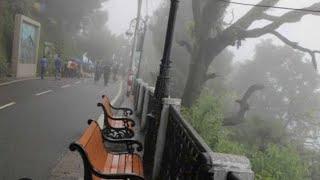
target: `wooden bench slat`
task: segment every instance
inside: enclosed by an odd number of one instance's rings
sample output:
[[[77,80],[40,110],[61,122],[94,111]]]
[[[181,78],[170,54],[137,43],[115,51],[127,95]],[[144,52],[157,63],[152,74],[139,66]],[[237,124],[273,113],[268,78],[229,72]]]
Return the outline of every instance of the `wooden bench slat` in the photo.
[[[124,173],[125,172],[126,162],[126,156],[127,155],[124,154],[120,155],[119,165],[118,172],[119,173]]]
[[[134,155],[132,161],[133,161],[132,165],[133,163],[133,170],[132,168],[133,173],[141,175],[140,174],[140,164],[141,160],[140,162],[138,156]]]
[[[110,172],[113,160],[113,155],[110,153],[109,153],[107,158],[104,170],[104,172]]]
[[[119,157],[120,159],[119,155],[113,155],[113,159],[112,164],[110,171],[110,173],[114,174],[118,172],[117,171],[119,166]]]
[[[126,154],[126,164],[125,173],[132,173],[132,156],[130,154]]]

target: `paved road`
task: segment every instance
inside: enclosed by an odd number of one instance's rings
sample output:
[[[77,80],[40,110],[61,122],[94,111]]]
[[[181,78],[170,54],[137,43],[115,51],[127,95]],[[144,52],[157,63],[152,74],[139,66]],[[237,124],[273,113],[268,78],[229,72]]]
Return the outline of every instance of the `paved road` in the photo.
[[[49,171],[57,162],[62,153],[67,151],[68,144],[78,138],[86,126],[87,119],[92,118],[97,118],[102,113],[96,105],[103,93],[113,97],[117,94],[120,82],[112,83],[107,87],[100,85],[94,85],[91,80],[74,80],[66,79],[61,81],[47,80],[31,80],[0,87],[0,179],[11,180],[27,177],[37,180],[41,180],[48,179]]]

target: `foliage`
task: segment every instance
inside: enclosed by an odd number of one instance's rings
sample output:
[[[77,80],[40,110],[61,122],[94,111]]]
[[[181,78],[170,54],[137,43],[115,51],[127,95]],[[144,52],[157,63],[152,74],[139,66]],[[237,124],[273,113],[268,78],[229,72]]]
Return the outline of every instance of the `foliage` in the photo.
[[[250,146],[254,145],[257,149],[264,151],[268,145],[272,143],[273,144],[284,145],[288,143],[288,136],[286,131],[283,127],[282,123],[278,120],[268,119],[264,119],[256,115],[250,118],[247,118],[245,122],[231,129],[234,132],[230,135],[232,139],[236,140],[236,141],[246,145],[246,146]]]
[[[257,180],[300,180],[305,179],[308,171],[306,167],[307,167],[301,159],[298,153],[292,148],[288,147],[279,147],[274,144],[269,145],[265,152],[261,151],[257,151],[252,157],[251,160],[254,172],[255,172]]]
[[[228,153],[240,155],[246,155],[250,160],[257,180],[297,180],[310,178],[311,174],[308,170],[308,161],[302,159],[295,146],[288,144],[286,132],[278,122],[280,121],[268,121],[256,116],[250,119],[247,119],[245,123],[235,128],[226,128],[221,126],[223,115],[221,103],[221,99],[217,98],[206,93],[201,95],[200,97],[192,107],[183,109],[183,114],[202,137],[215,152]],[[316,163],[313,164],[312,170],[313,174],[318,167]]]
[[[218,99],[212,96],[208,95],[204,95],[199,98],[195,105],[188,109],[183,109],[183,113],[184,115],[189,121],[192,125],[201,135],[203,137],[210,147],[214,149],[218,143],[221,138],[222,134],[221,131],[221,124],[223,117],[222,111],[221,109],[221,105]]]
[[[314,71],[310,65],[303,60],[303,56],[288,46],[284,46],[274,45],[271,40],[264,40],[256,46],[256,52],[253,59],[242,64],[232,78],[231,87],[238,92],[243,92],[249,86],[258,83],[263,84],[267,87],[262,91],[255,94],[249,101],[251,108],[248,115],[250,117],[258,115],[264,119],[269,119],[268,123],[278,123],[280,128],[287,130],[295,141],[304,141],[304,138],[309,137],[311,132],[316,132],[320,129],[317,123],[318,119],[317,112],[320,106],[318,89],[320,76]]]

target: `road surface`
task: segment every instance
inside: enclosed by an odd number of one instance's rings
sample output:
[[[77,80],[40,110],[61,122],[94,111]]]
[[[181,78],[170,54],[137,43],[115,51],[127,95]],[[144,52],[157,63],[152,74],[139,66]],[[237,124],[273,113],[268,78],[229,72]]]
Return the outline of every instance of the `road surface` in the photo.
[[[60,81],[50,80],[32,80],[19,82],[4,86],[0,86],[0,179],[9,180],[13,180],[26,177],[36,180],[43,180],[47,179],[51,168],[55,165],[62,154],[68,150],[69,143],[77,139],[81,134],[87,125],[86,123],[89,118],[97,119],[102,112],[96,105],[102,94],[106,94],[113,98],[119,90],[120,82],[111,83],[107,88],[100,85],[94,85],[91,80],[65,79]]]

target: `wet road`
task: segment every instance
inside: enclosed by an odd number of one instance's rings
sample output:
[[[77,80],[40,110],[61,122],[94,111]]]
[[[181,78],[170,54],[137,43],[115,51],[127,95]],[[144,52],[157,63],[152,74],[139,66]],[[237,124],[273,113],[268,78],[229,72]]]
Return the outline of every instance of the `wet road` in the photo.
[[[102,111],[96,105],[102,94],[106,94],[113,98],[119,90],[120,82],[110,83],[107,88],[100,85],[94,85],[91,79],[79,80],[64,79],[60,81],[48,80],[32,80],[20,82],[5,86],[0,86],[0,179],[11,180],[27,177],[36,180],[43,180],[48,178],[50,170],[57,162],[62,153],[67,151],[69,143],[77,139],[87,125],[86,123],[89,118],[98,118]]]

